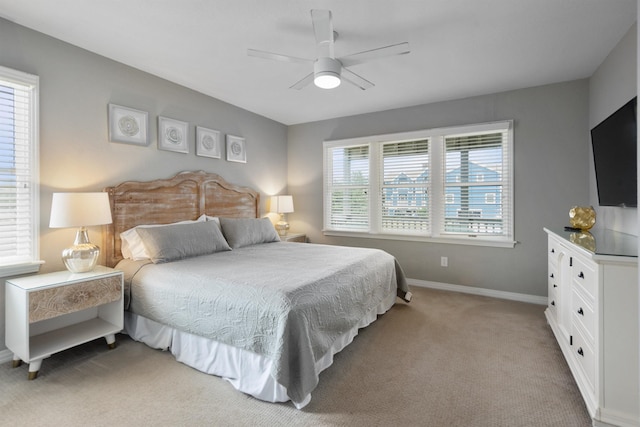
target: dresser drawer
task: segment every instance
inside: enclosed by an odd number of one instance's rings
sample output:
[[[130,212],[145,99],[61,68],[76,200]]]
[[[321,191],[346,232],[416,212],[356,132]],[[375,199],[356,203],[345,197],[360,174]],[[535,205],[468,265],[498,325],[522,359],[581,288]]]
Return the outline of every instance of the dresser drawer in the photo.
[[[555,280],[555,277],[553,273],[549,273],[548,278],[548,305],[550,308],[553,307],[554,315],[555,313],[557,304],[559,303],[559,289],[557,284]]]
[[[583,297],[577,288],[573,287],[572,304],[573,322],[578,324],[582,327],[589,342],[593,346],[595,337],[596,325],[596,318],[592,304],[587,302]]]
[[[548,281],[549,295],[551,295],[551,290],[556,291],[558,288],[558,275],[557,266],[554,264],[549,263],[548,268]]]
[[[551,296],[548,300],[548,309],[553,317],[557,322],[557,306],[558,302],[557,298],[551,298]]]
[[[573,257],[573,264],[572,272],[573,278],[573,283],[578,284],[591,299],[594,300],[597,293],[597,272],[596,267],[591,264],[587,264],[577,257]]]
[[[108,303],[118,301],[122,294],[122,275],[99,278],[78,283],[72,283],[68,285],[38,290],[29,293],[29,323],[33,323]]]
[[[550,264],[557,265],[558,258],[561,251],[561,249],[560,245],[558,241],[552,238],[548,238],[548,260]]]
[[[592,347],[584,336],[579,328],[574,328],[573,335],[573,344],[571,348],[578,365],[586,378],[590,388],[589,392],[593,395],[595,380],[595,355]]]

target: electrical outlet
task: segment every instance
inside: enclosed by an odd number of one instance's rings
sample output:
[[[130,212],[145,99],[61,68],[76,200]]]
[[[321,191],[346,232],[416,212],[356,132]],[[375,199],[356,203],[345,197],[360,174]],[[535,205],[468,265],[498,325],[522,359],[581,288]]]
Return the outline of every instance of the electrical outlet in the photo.
[[[448,267],[448,257],[442,256],[441,259],[441,267]]]

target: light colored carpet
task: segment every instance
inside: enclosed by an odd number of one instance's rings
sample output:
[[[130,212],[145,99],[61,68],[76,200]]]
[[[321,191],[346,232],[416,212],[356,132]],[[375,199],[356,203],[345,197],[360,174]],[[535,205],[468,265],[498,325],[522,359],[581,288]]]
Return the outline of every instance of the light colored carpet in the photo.
[[[12,368],[10,363],[0,365],[0,424],[4,426],[106,426],[143,425],[166,426],[390,426],[589,426],[591,422],[579,392],[543,315],[544,306],[414,287],[414,300],[408,305],[400,302],[373,324],[361,331],[352,344],[336,356],[333,365],[323,372],[310,404],[300,412],[291,405],[266,403],[244,395],[219,378],[203,374],[175,361],[171,354],[151,349],[122,335],[118,336],[118,348],[108,351],[102,339],[55,355],[44,361],[39,378],[27,382],[27,367]]]

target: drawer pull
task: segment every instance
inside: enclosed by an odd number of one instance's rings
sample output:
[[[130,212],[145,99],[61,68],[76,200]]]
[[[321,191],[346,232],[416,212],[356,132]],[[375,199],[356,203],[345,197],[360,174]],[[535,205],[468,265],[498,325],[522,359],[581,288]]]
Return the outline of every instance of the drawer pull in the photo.
[[[555,306],[555,301],[551,301],[550,305],[551,304],[553,306]]]
[[[554,252],[555,254],[555,250],[553,247],[551,250],[552,255]]]
[[[580,307],[577,312],[579,314],[583,316],[584,316],[584,312],[582,308],[583,307]]]
[[[584,356],[584,353],[582,348],[580,347],[577,351],[577,352],[580,356]]]
[[[554,283],[553,288],[557,288],[557,285],[555,284]]]
[[[552,273],[551,272],[550,278],[554,278],[554,274]]]
[[[581,270],[580,273],[578,275],[579,278],[584,279],[585,277],[583,272]]]

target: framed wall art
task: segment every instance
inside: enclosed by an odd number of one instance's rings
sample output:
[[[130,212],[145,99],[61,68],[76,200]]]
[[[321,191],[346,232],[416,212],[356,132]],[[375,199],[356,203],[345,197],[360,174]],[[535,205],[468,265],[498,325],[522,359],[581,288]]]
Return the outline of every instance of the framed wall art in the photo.
[[[146,146],[149,144],[148,131],[148,114],[147,112],[113,104],[108,104],[108,108],[109,140],[113,142],[125,143],[142,146]]]
[[[189,123],[169,118],[158,116],[158,148],[164,150],[182,153],[189,153],[188,136],[188,124]]]
[[[226,149],[227,161],[231,161],[235,162],[246,163],[247,159],[246,150],[246,142],[244,138],[236,136],[231,135],[227,135],[226,140]]]
[[[220,131],[209,129],[198,126],[196,128],[196,155],[199,156],[221,159],[221,150]]]

